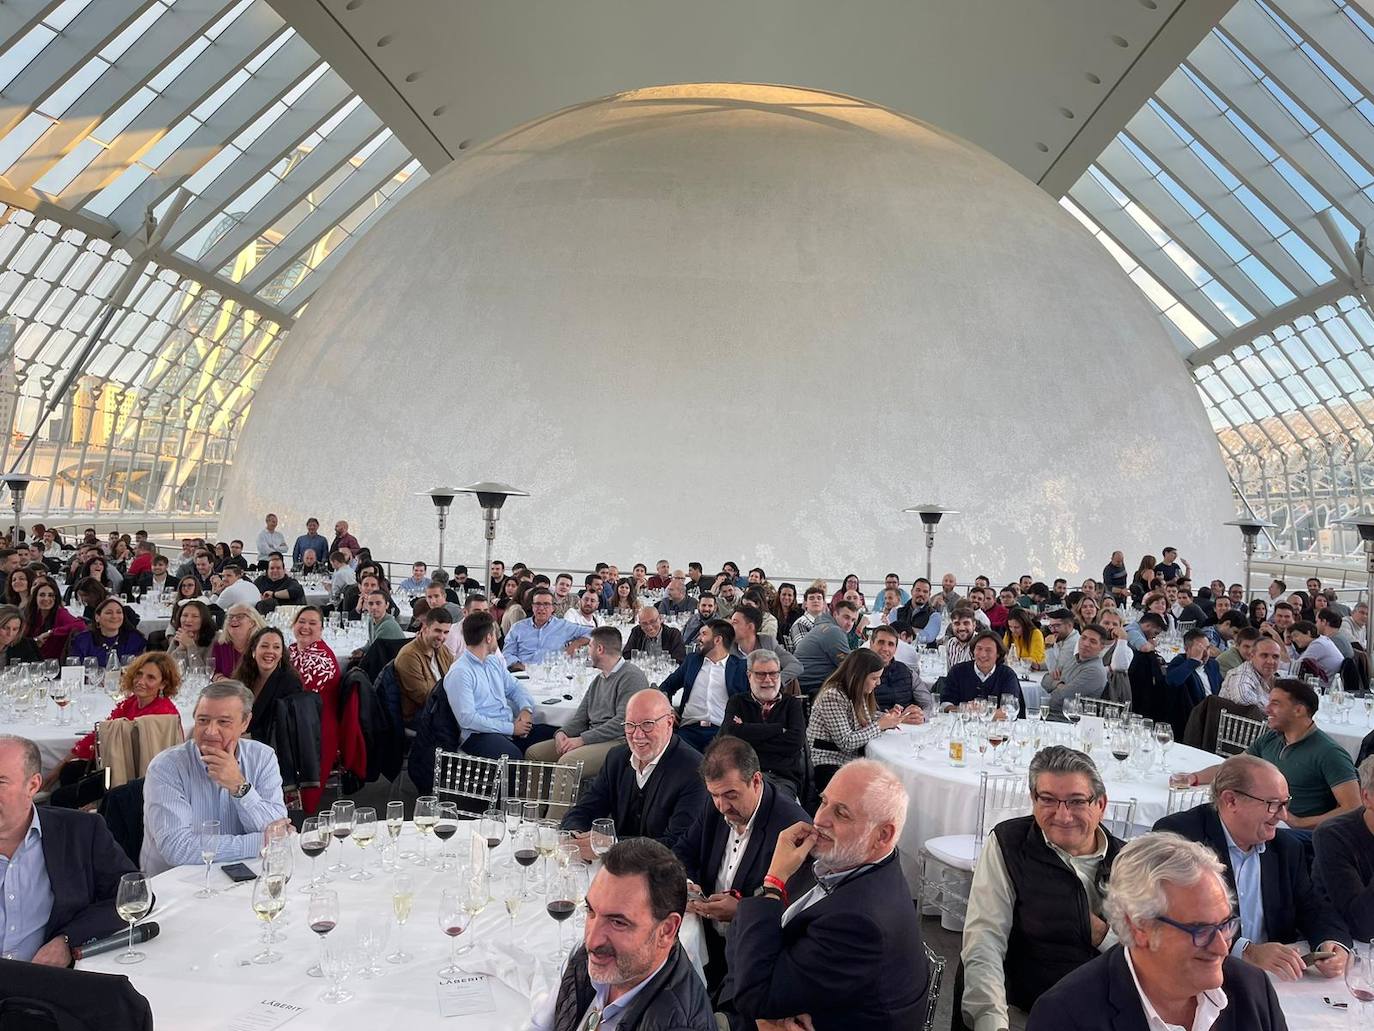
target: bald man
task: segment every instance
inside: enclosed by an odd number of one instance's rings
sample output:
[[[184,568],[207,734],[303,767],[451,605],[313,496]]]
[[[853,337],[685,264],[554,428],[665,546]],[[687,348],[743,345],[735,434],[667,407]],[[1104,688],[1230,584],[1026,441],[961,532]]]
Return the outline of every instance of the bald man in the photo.
[[[594,859],[588,835],[594,819],[613,818],[618,839],[640,836],[660,841],[671,849],[677,847],[708,798],[698,772],[703,756],[674,733],[676,716],[666,695],[651,687],[632,696],[626,706],[624,731],[626,743],[611,750],[596,777],[590,782],[576,806],[562,819],[562,828],[572,830],[586,860]]]

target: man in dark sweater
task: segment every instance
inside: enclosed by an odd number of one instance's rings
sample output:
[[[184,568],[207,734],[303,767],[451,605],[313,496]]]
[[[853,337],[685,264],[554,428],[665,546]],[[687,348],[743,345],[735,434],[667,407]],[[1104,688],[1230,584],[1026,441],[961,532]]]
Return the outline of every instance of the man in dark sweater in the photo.
[[[1359,941],[1374,940],[1374,756],[1369,756],[1358,767],[1361,807],[1328,819],[1315,830],[1313,837],[1315,852],[1314,876],[1318,883],[1338,906],[1353,938]]]
[[[801,697],[782,695],[780,665],[777,657],[772,651],[756,650],[748,656],[749,693],[730,695],[719,735],[734,735],[748,742],[756,751],[764,778],[787,791],[794,799],[798,798],[804,775],[804,757],[806,722]]]

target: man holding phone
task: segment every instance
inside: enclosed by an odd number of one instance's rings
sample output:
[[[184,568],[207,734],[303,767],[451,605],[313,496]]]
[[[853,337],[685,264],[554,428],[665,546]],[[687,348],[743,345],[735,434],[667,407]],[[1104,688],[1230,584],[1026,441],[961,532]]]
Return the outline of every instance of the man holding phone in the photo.
[[[213,820],[219,822],[219,834],[212,839],[217,861],[237,860],[258,856],[269,827],[288,823],[279,765],[274,751],[264,743],[244,739],[252,714],[253,695],[241,682],[223,679],[206,686],[197,702],[191,738],[184,745],[161,752],[148,766],[144,789],[144,837],[141,858],[142,869],[150,877],[174,866],[198,864],[202,861],[201,823]]]

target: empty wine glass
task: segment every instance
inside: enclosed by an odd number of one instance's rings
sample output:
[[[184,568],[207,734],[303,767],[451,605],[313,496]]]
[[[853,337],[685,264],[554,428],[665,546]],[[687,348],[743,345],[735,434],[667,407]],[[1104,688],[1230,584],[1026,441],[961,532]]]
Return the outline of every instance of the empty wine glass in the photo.
[[[143,961],[146,955],[133,948],[134,925],[146,915],[151,907],[152,898],[148,882],[142,873],[130,872],[122,875],[117,890],[116,913],[129,924],[128,948],[115,957],[120,964],[131,964]]]
[[[605,855],[616,842],[616,831],[613,819],[603,818],[594,820],[591,827],[589,841],[592,852],[599,858]]]
[[[383,972],[379,962],[380,955],[384,949],[389,935],[390,917],[384,914],[378,913],[370,913],[362,916],[359,920],[357,940],[360,964],[357,970],[358,975],[365,979],[370,979],[379,975]]]
[[[321,967],[323,974],[331,982],[331,987],[319,996],[322,1001],[331,1004],[343,1003],[353,998],[353,993],[343,987],[344,980],[357,964],[357,951],[353,944],[343,940],[336,940],[332,942],[322,942]]]
[[[1172,726],[1168,721],[1161,720],[1156,722],[1154,729],[1154,735],[1159,748],[1161,768],[1168,769],[1167,752],[1174,742],[1174,735]]]
[[[209,886],[210,872],[217,854],[220,824],[216,819],[199,822],[198,830],[201,858],[205,865],[205,875],[203,887],[195,893],[193,897],[200,898],[208,898],[216,894]]]

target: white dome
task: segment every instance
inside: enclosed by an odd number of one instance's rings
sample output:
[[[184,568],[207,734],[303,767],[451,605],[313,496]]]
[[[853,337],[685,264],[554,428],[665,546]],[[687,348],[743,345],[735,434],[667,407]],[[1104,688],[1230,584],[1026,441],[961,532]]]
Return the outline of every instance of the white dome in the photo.
[[[290,540],[307,515],[345,519],[378,558],[434,558],[435,511],[415,490],[492,478],[530,490],[505,508],[496,555],[540,566],[699,560],[711,569],[727,558],[794,576],[924,570],[919,522],[900,509],[929,501],[960,511],[940,526],[935,572],[1097,576],[1114,548],[1135,557],[1173,543],[1209,574],[1230,572],[1240,539],[1222,523],[1234,515],[1217,444],[1183,363],[1149,305],[1099,245],[1043,191],[988,153],[931,126],[853,98],[794,88],[709,83],[638,90],[564,110],[470,151],[416,189],[350,250],[290,333],[254,404],[238,448],[221,527],[251,542],[265,511],[277,511]],[[450,520],[446,560],[478,564],[483,546],[476,503],[460,496]]]

